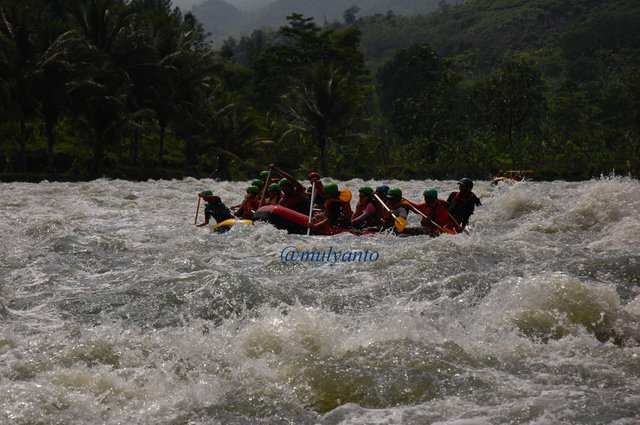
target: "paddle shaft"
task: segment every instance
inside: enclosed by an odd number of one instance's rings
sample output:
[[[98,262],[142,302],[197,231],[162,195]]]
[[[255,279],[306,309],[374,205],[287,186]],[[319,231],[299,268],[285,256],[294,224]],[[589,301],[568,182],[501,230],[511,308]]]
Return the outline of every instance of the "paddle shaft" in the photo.
[[[262,206],[265,196],[268,191],[269,181],[270,181],[271,169],[269,169],[268,174],[265,181],[262,193],[259,204],[259,208]]]
[[[198,217],[200,202],[201,198],[202,197],[198,196],[198,199],[196,208],[194,221],[194,225],[197,225],[197,221]]]
[[[469,234],[469,232],[466,228],[462,228],[461,224],[459,223],[451,213],[452,212],[448,211],[449,216],[456,226],[458,230],[462,230],[464,233]]]
[[[378,195],[374,193],[373,195],[378,202],[392,215],[396,224],[398,231],[402,232],[402,231],[405,227],[405,225],[396,214],[394,214],[388,206],[380,199]]]
[[[312,184],[312,189],[308,219],[308,224],[312,223],[311,222],[315,197],[316,186],[316,182],[315,180]],[[311,231],[311,229],[308,225],[307,230],[307,236],[309,236]]]
[[[411,206],[412,211],[420,215],[434,225],[443,233],[450,233],[447,229],[440,225],[420,211],[420,210],[415,207]]]

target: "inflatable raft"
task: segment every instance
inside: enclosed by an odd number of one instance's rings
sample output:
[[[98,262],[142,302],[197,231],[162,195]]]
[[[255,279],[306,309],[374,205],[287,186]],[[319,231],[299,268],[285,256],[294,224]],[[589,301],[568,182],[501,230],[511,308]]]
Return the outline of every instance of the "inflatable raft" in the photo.
[[[267,222],[279,229],[285,230],[290,233],[299,234],[307,234],[307,230],[308,216],[279,205],[269,205],[259,208],[254,214],[254,221],[262,221]],[[341,233],[349,233],[358,235],[365,234],[375,234],[375,232],[361,232],[354,229],[349,229],[341,228],[330,225],[326,225],[319,229],[312,229],[310,234],[319,235],[333,235]]]
[[[241,219],[227,219],[211,227],[210,231],[214,233],[223,233],[229,231],[231,227],[237,224],[253,224],[253,220]]]

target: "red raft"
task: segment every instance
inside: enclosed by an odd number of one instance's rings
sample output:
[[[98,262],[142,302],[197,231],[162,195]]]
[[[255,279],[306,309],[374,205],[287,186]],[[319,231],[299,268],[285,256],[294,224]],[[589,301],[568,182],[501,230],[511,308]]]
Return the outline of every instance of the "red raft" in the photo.
[[[254,214],[253,221],[264,221],[269,223],[279,229],[285,230],[290,233],[299,234],[307,234],[307,230],[308,216],[279,205],[270,205],[259,208]],[[315,235],[335,235],[341,233],[349,233],[357,235],[366,234],[373,234],[370,232],[361,232],[354,229],[349,229],[341,228],[330,225],[326,225],[319,229],[311,229],[311,233]]]

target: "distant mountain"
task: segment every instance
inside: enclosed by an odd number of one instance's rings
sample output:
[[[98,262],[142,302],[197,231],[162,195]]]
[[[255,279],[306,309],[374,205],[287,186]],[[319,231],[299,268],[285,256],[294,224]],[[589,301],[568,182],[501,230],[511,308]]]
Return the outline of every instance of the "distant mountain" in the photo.
[[[193,6],[201,3],[205,1],[203,0],[172,0],[172,6],[180,8],[183,12],[189,11]]]
[[[208,0],[203,3],[195,6],[191,10],[192,12],[203,25],[204,29],[210,33],[214,41],[225,37],[229,34],[233,34],[246,20],[245,14],[237,8],[222,0]]]
[[[343,19],[344,12],[355,5],[360,9],[356,15],[360,16],[392,13],[398,15],[410,16],[429,13],[437,9],[442,0],[225,0],[207,0],[201,4],[193,7],[192,11],[215,41],[219,41],[230,36],[238,37],[242,34],[250,35],[253,30],[268,26],[276,28],[286,24],[286,17],[294,13],[299,13],[307,17],[312,17],[319,24]],[[448,3],[457,3],[461,1],[455,0]]]
[[[259,9],[268,5],[269,4],[274,2],[274,0],[227,0],[228,3],[237,8],[244,11],[249,11]]]

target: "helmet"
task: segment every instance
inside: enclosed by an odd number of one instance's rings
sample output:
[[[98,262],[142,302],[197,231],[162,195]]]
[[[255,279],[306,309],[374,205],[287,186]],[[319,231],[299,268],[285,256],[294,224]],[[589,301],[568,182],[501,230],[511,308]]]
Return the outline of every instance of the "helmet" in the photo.
[[[279,191],[280,189],[280,185],[277,183],[271,183],[273,184],[269,185],[269,190],[275,190]]]
[[[327,195],[336,195],[340,192],[339,191],[337,184],[333,183],[331,183],[324,186],[324,193]]]
[[[264,184],[265,183],[261,180],[257,179],[251,182],[251,185],[255,186],[259,188],[263,186]]]
[[[393,196],[402,197],[402,191],[398,188],[395,188],[388,190],[387,195],[389,196]]]
[[[213,192],[210,190],[205,190],[201,192],[200,191],[200,195],[205,196],[209,196],[213,195]]]
[[[471,179],[464,177],[466,178],[463,178],[457,183],[470,190],[473,188],[473,183]]]
[[[387,194],[389,190],[389,186],[385,185],[380,185],[382,186],[378,186],[375,191],[379,193],[382,193]]]
[[[437,190],[433,189],[428,189],[424,191],[423,194],[424,197],[437,198],[438,196]]]
[[[308,174],[308,178],[310,179],[314,178],[319,179],[321,178],[321,175],[317,172],[311,172]]]
[[[268,175],[269,177],[269,172],[265,170],[260,172],[259,177],[264,178],[262,179],[266,179]]]
[[[281,186],[286,184],[291,185],[293,184],[286,178],[283,178],[279,180],[279,185]]]
[[[371,187],[367,186],[363,186],[359,188],[359,192],[366,194],[367,196],[371,196],[373,194],[373,190]]]
[[[246,192],[252,194],[258,194],[259,192],[259,188],[255,186],[252,185],[252,186],[247,187]]]

